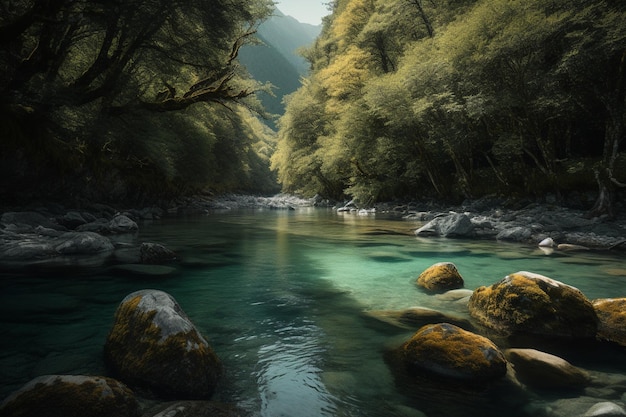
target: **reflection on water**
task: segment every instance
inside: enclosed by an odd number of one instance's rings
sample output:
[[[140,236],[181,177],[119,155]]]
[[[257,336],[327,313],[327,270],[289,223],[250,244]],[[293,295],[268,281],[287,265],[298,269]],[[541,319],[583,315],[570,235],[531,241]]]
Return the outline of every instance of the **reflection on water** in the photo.
[[[81,374],[107,374],[100,354],[117,305],[128,293],[145,288],[157,288],[171,293],[221,357],[227,371],[215,399],[239,404],[255,416],[499,416],[533,416],[525,405],[531,400],[537,403],[581,395],[575,392],[544,396],[504,384],[485,391],[469,391],[441,386],[431,381],[407,380],[391,373],[385,353],[410,336],[410,332],[374,326],[361,313],[368,310],[399,310],[417,305],[467,315],[465,304],[420,291],[413,283],[421,271],[434,263],[444,261],[455,262],[469,289],[495,282],[513,271],[528,270],[561,280],[582,290],[590,298],[626,296],[623,260],[592,252],[546,255],[533,247],[485,242],[416,238],[410,233],[419,223],[338,214],[317,208],[294,211],[256,211],[225,213],[144,224],[136,241],[160,242],[179,252],[183,260],[176,275],[163,278],[123,275],[107,268],[78,274],[59,270],[20,276],[0,272],[0,394],[1,398],[37,375],[60,373]],[[560,347],[549,347],[578,365],[590,367],[592,372],[611,372],[617,380],[626,381],[623,350],[591,352]]]

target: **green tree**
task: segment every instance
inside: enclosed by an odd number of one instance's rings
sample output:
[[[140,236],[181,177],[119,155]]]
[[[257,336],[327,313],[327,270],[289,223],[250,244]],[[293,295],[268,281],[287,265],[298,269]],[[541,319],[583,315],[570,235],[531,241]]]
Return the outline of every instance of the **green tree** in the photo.
[[[252,136],[244,126],[250,119],[241,115],[239,105],[263,113],[253,93],[265,88],[252,80],[237,63],[238,50],[253,37],[256,25],[272,12],[273,2],[266,0],[245,1],[241,0],[192,1],[134,0],[123,2],[60,0],[16,0],[0,4],[0,92],[1,120],[11,135],[3,144],[2,162],[19,159],[29,167],[24,175],[34,181],[52,177],[83,178],[95,190],[107,183],[137,183],[130,188],[171,192],[218,185],[220,176],[211,170],[222,161],[230,161],[234,170],[242,172],[248,169],[247,153],[238,151],[231,155],[233,159],[213,157],[215,153],[238,146],[247,149],[267,134],[261,131]],[[15,187],[3,185],[7,192],[15,191]],[[40,167],[37,161],[46,159],[46,165]],[[56,180],[60,187],[67,182]],[[225,121],[223,130],[218,120]],[[108,187],[124,189],[119,185]]]

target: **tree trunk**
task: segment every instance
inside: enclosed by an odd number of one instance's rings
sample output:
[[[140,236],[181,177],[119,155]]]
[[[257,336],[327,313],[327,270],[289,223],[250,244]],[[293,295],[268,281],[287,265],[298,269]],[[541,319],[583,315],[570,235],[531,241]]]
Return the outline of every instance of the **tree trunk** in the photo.
[[[616,85],[616,87],[605,103],[607,108],[607,116],[605,132],[603,157],[601,167],[596,173],[596,177],[599,187],[599,192],[598,197],[594,205],[590,211],[585,214],[587,218],[597,217],[603,215],[607,215],[612,219],[615,215],[613,208],[614,190],[614,186],[625,187],[626,185],[619,182],[613,175],[616,160],[618,156],[619,148],[625,132],[624,126],[626,122],[626,51],[624,51],[621,57]]]

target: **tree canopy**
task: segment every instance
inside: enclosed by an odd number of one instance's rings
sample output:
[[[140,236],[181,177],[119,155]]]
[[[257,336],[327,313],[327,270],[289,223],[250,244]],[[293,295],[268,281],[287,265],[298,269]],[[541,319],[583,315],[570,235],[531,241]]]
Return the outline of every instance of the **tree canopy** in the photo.
[[[289,100],[285,116],[281,119],[278,146],[272,161],[285,190],[340,198],[348,195],[367,201],[426,196],[454,199],[497,193],[528,195],[552,192],[563,195],[600,186],[607,194],[597,212],[610,212],[612,190],[626,180],[623,152],[624,125],[626,121],[625,71],[626,43],[626,4],[596,0],[583,2],[486,0],[447,0],[432,2],[419,0],[340,0],[334,3],[334,14],[326,20],[321,37],[306,53],[313,70],[307,84]],[[301,123],[315,113],[316,123]]]
[[[145,0],[114,1],[58,0],[10,0],[0,4],[0,122],[7,135],[3,140],[2,166],[16,176],[2,184],[0,192],[10,196],[33,181],[42,182],[47,178],[59,178],[50,191],[71,194],[85,184],[92,192],[119,198],[134,198],[156,192],[164,194],[208,186],[218,190],[258,186],[260,177],[266,177],[265,190],[273,184],[268,168],[273,139],[271,133],[261,127],[250,129],[255,122],[245,109],[263,112],[253,94],[265,87],[251,79],[237,63],[239,48],[254,37],[257,25],[270,14],[274,6],[270,0],[215,0],[211,1]],[[82,183],[63,184],[69,177],[84,179]]]

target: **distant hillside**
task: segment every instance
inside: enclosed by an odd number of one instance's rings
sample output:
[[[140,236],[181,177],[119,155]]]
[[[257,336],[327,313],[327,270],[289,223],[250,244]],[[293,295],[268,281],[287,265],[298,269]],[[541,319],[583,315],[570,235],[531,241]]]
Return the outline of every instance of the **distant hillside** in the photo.
[[[321,26],[317,26],[301,23],[292,17],[285,15],[276,8],[274,15],[260,26],[257,35],[264,44],[244,47],[240,52],[239,59],[254,78],[262,82],[270,81],[275,87],[274,92],[277,97],[272,97],[267,94],[262,94],[261,99],[266,108],[270,113],[282,115],[284,111],[282,100],[284,96],[290,94],[300,87],[300,78],[308,73],[308,62],[296,53],[298,49],[312,44],[321,31]]]

